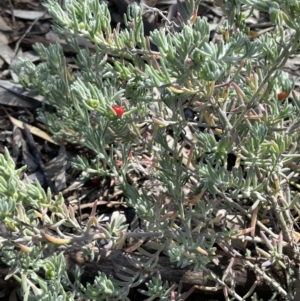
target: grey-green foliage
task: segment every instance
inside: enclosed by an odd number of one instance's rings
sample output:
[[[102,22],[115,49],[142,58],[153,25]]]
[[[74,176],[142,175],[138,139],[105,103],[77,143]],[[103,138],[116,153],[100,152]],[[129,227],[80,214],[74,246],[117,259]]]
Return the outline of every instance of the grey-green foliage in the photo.
[[[18,179],[24,168],[15,171],[15,164],[6,149],[5,156],[0,155],[1,166],[0,171],[0,178],[5,183],[11,183],[15,185],[1,185],[0,190],[1,197],[0,201],[1,217],[0,223],[1,229],[0,245],[1,249],[1,260],[11,267],[5,279],[14,278],[21,283],[22,300],[76,300],[80,297],[86,300],[97,297],[97,300],[105,300],[109,297],[113,297],[117,300],[127,300],[128,282],[124,282],[122,287],[114,284],[102,272],[95,278],[94,283],[83,286],[80,281],[82,272],[76,267],[72,274],[74,280],[71,281],[67,272],[63,251],[59,246],[61,242],[57,241],[53,235],[55,233],[62,237],[70,239],[73,245],[104,238],[111,242],[111,246],[118,243],[121,231],[126,231],[127,227],[124,223],[124,218],[115,215],[110,223],[102,228],[103,235],[99,236],[91,233],[89,226],[95,217],[91,218],[87,225],[86,229],[82,229],[75,218],[73,210],[64,205],[61,194],[54,201],[50,191],[46,195],[39,184],[25,183]],[[60,231],[63,227],[72,227],[78,230],[81,235],[63,235]],[[50,228],[55,243],[48,242],[45,234],[49,233]]]
[[[292,241],[291,231],[293,217],[299,208],[295,191],[281,191],[280,187],[298,176],[300,99],[294,94],[292,102],[278,102],[278,94],[284,92],[287,96],[294,87],[293,81],[282,69],[289,56],[300,49],[299,1],[283,1],[281,6],[275,1],[231,0],[219,4],[227,20],[217,30],[225,38],[215,43],[209,40],[210,30],[207,18],[193,16],[197,3],[187,1],[188,13],[181,31],[154,30],[149,37],[144,37],[141,7],[133,4],[124,19],[126,29],[122,32],[119,27],[112,29],[107,5],[96,0],[65,0],[65,11],[56,0],[45,0],[45,4],[54,20],[54,30],[65,38],[69,47],[75,54],[75,62],[80,69],[70,72],[61,45],[55,44],[48,47],[38,44],[33,47],[44,62],[36,66],[23,58],[13,67],[22,85],[45,96],[49,104],[56,108],[55,114],[40,109],[39,119],[46,124],[55,139],[83,145],[96,154],[91,162],[79,156],[73,165],[90,176],[102,175],[116,177],[127,198],[127,202],[145,222],[148,231],[161,231],[162,235],[156,241],[156,250],[163,249],[172,261],[183,267],[188,265],[195,269],[205,269],[205,265],[215,259],[214,243],[230,243],[230,237],[238,233],[236,229],[215,234],[214,221],[219,221],[218,210],[224,208],[229,212],[240,214],[248,221],[258,207],[258,217],[265,218],[266,212],[273,209],[286,243]],[[254,8],[268,13],[275,26],[272,34],[266,33],[252,40],[248,37],[249,31],[245,21],[252,13]],[[138,188],[127,180],[131,170],[139,171],[157,183],[161,195],[150,194],[145,187]],[[42,201],[52,205],[50,195],[31,185],[27,195],[22,194],[23,203],[34,207]],[[1,184],[8,197],[1,216],[8,224],[9,216],[15,209],[9,184],[5,177]],[[266,237],[255,236],[256,241],[266,244],[272,263],[282,264],[282,240],[275,251],[268,245]],[[185,140],[190,148],[188,157],[183,155],[182,135],[188,124],[194,135],[193,141]],[[197,114],[197,122],[187,122],[182,111],[187,101]],[[119,247],[124,241],[106,232],[102,230],[111,247]],[[64,213],[65,225],[80,229],[73,215]],[[243,300],[223,282],[210,274],[212,278],[238,300]],[[272,238],[278,240],[278,235],[258,221],[257,226]],[[235,165],[230,171],[227,160],[230,152],[236,155]],[[115,115],[112,105],[122,106],[126,111],[122,116]],[[243,209],[241,201],[248,197],[253,203],[250,208]],[[80,48],[78,37],[87,39],[91,44]],[[148,166],[140,163],[143,153],[149,154]],[[279,205],[282,211],[275,210],[278,195],[286,201]],[[273,281],[275,288],[287,301],[289,292],[283,293]],[[183,187],[188,187],[194,196],[190,199],[185,194]],[[287,37],[283,26],[293,28],[293,34]],[[151,51],[150,41],[158,47],[158,52]],[[54,208],[61,211],[62,199],[58,196],[59,204]],[[154,280],[148,284],[150,293],[155,287]],[[29,211],[23,221],[33,220]],[[88,286],[85,292],[91,295],[93,286]],[[166,132],[172,132],[172,143]],[[95,286],[107,280],[96,281]],[[294,285],[290,277],[289,288]],[[129,158],[133,149],[134,159]],[[118,236],[123,232],[120,225]],[[116,163],[122,161],[121,167]]]
[[[82,271],[76,266],[72,272],[67,270],[63,251],[67,249],[64,245],[74,246],[81,246],[83,251],[86,247],[87,255],[94,257],[93,250],[85,246],[86,243],[103,239],[107,239],[106,249],[113,249],[120,244],[124,244],[124,234],[127,230],[124,216],[119,216],[116,211],[113,215],[111,221],[101,225],[101,217],[96,222],[94,215],[90,218],[85,228],[81,228],[76,219],[72,207],[67,208],[61,195],[54,198],[48,190],[47,195],[37,181],[34,185],[27,180],[23,183],[20,179],[20,175],[25,167],[16,171],[14,162],[6,149],[4,155],[0,154],[0,179],[6,184],[11,182],[15,185],[0,185],[0,198],[1,218],[0,223],[1,231],[0,242],[2,262],[11,267],[6,277],[6,281],[12,277],[21,284],[21,294],[23,300],[69,300],[118,300],[129,301],[127,296],[130,288],[144,282],[143,273],[122,267],[117,267],[123,272],[118,275],[121,280],[110,280],[104,273],[99,272],[92,283],[87,283],[85,287],[81,282]],[[151,270],[155,264],[156,257],[152,257],[146,264],[139,263],[144,271]],[[78,234],[63,234],[62,229],[70,227],[77,230]],[[98,231],[94,232],[90,231],[92,224],[97,224]],[[177,290],[176,286],[172,286],[171,290]],[[188,296],[185,292],[182,296]],[[70,241],[61,241],[65,239]]]

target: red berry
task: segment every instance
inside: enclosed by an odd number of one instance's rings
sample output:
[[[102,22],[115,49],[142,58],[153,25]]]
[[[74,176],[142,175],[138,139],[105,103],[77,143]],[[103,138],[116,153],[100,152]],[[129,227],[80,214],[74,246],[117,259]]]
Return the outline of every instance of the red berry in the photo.
[[[283,91],[277,94],[278,101],[282,101],[283,100],[287,97],[287,93]]]
[[[117,105],[113,105],[112,108],[115,112],[117,114],[115,115],[121,116],[123,115],[125,111],[123,107]]]

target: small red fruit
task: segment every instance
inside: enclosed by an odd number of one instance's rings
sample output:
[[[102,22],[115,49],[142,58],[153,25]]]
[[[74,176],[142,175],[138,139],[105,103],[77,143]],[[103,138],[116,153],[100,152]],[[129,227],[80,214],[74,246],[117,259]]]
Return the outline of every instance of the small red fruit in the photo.
[[[113,105],[112,108],[115,112],[117,114],[115,115],[121,116],[123,115],[125,111],[123,107],[117,105]]]
[[[278,101],[282,101],[283,100],[287,97],[287,93],[283,91],[277,94]]]

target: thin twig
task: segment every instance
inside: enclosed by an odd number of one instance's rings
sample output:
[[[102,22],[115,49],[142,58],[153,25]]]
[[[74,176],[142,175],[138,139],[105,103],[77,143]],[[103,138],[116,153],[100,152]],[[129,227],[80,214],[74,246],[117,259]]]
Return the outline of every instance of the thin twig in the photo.
[[[251,220],[252,216],[251,214],[246,211],[248,210],[245,209],[237,203],[235,202],[230,198],[224,192],[220,191],[216,185],[214,185],[214,187],[217,191],[220,196],[222,196],[225,201],[229,203],[231,207],[235,208],[245,216]],[[269,228],[265,226],[262,222],[258,221],[257,220],[257,225],[266,232],[270,235],[276,239],[278,238],[278,235],[274,234]]]
[[[179,28],[180,26],[173,21],[171,21],[165,16],[161,10],[154,7],[147,6],[146,4],[142,3],[141,3],[146,9],[147,7],[147,11],[144,11],[144,15],[145,14],[149,12],[155,12],[159,14],[162,18],[164,20],[165,20],[168,25],[177,27]]]
[[[223,288],[225,287],[228,291],[228,293],[238,300],[241,301],[245,300],[235,292],[235,290],[226,285],[224,281],[223,281],[214,273],[210,270],[205,267],[203,267],[203,271],[204,271],[218,284]]]
[[[245,265],[250,267],[253,271],[261,277],[282,296],[285,300],[289,300],[291,301],[296,299],[291,299],[291,298],[288,294],[282,287],[280,284],[273,279],[268,276],[265,271],[261,270],[258,266],[248,261],[244,261]]]
[[[11,0],[9,0],[10,5],[11,13],[12,24],[14,25],[15,21],[14,8],[14,7]]]
[[[17,55],[19,48],[20,44],[22,41],[31,30],[34,25],[41,19],[44,18],[47,13],[47,11],[45,11],[45,13],[41,16],[35,19],[29,27],[21,37],[16,44],[14,51],[14,55],[12,59],[12,63],[13,62]]]

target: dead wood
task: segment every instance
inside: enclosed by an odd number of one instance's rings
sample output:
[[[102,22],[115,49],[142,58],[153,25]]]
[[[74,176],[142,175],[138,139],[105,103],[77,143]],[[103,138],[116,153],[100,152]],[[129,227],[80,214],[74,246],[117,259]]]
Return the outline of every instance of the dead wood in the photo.
[[[104,272],[108,276],[117,277],[115,273],[119,272],[114,263],[128,268],[134,271],[138,271],[129,262],[128,257],[138,259],[142,262],[146,262],[150,258],[134,253],[126,253],[120,250],[113,250],[101,256],[99,262],[91,262],[84,258],[83,253],[81,249],[72,247],[65,251],[65,257],[68,270],[72,271],[77,264],[85,270],[82,277],[82,283],[91,282],[98,275],[98,271]],[[170,262],[169,258],[165,256],[160,256],[157,266],[152,272],[147,271],[143,275],[148,278],[156,274],[157,270],[161,275],[162,280],[174,283],[182,282],[185,289],[189,289],[194,286],[203,287],[215,287],[215,282],[209,278],[207,274],[201,271],[193,271],[191,267],[181,268]],[[229,273],[224,282],[231,288],[232,280],[235,285],[236,292],[240,294],[246,294],[257,279],[253,271],[247,269],[243,259],[235,258],[232,268],[234,278]],[[206,266],[221,280],[225,271],[229,264],[230,258],[222,252],[218,254],[219,260],[219,266],[212,263]],[[276,279],[280,284],[284,284],[284,275],[282,271],[279,267],[275,267],[269,270],[270,275]],[[270,292],[270,286],[259,280],[255,291],[259,295],[263,295]],[[199,294],[204,289],[198,288]]]
[[[84,255],[83,250],[79,247],[71,247],[66,249],[64,253],[67,269],[70,275],[77,265],[84,270],[81,280],[82,284],[91,283],[96,276],[98,276],[98,272],[103,272],[109,277],[113,277],[117,279],[117,273],[121,273],[114,264],[116,263],[121,266],[126,267],[134,271],[138,271],[128,260],[129,257],[145,262],[149,260],[148,257],[134,253],[127,253],[120,250],[112,250],[101,255],[99,261],[89,261]],[[169,258],[165,256],[160,256],[158,263],[153,271],[144,271],[143,275],[147,280],[152,276],[157,276],[157,270],[160,273],[162,280],[177,284],[181,281],[183,285],[183,291],[187,290],[197,285],[196,293],[203,294],[205,291],[204,287],[211,287],[213,292],[222,292],[222,287],[215,288],[215,283],[204,271],[194,271],[189,267],[181,268],[170,262]],[[256,289],[258,296],[270,295],[270,286],[265,283],[262,279],[257,279],[255,273],[247,268],[243,259],[235,258],[232,267],[232,273],[228,273],[228,275],[224,281],[230,288],[234,282],[236,292],[241,295],[246,294],[256,280],[259,280]],[[209,264],[206,266],[221,280],[229,264],[230,258],[224,253],[218,252],[219,265]],[[3,280],[9,272],[9,269],[2,264],[0,267],[0,289],[20,286],[12,277],[7,281]],[[284,287],[284,275],[282,271],[279,267],[274,267],[267,272],[273,277]],[[40,276],[43,277],[44,271],[41,271]]]

